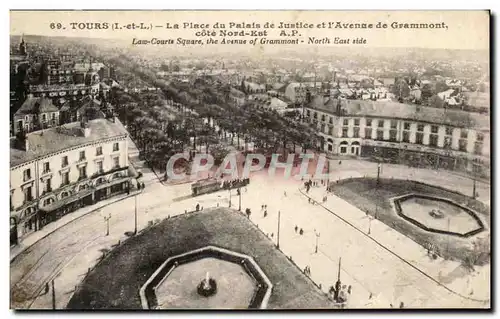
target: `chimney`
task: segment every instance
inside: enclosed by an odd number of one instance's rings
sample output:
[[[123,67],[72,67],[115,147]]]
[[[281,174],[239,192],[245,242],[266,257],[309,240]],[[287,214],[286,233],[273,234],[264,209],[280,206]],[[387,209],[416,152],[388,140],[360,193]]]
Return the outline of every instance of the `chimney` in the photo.
[[[88,137],[90,136],[91,130],[87,122],[82,117],[81,123],[80,121],[80,126],[81,132],[84,137]]]

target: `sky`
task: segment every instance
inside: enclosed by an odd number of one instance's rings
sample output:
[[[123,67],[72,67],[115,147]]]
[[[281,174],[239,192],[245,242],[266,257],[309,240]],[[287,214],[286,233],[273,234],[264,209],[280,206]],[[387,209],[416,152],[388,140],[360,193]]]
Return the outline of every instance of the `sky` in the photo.
[[[280,35],[283,29],[273,28],[263,29],[265,22],[273,23],[276,27],[280,22],[289,23],[300,22],[313,25],[313,28],[296,29],[306,43],[311,36],[318,39],[329,38],[332,46],[399,47],[435,48],[446,49],[466,49],[489,50],[489,12],[485,11],[10,11],[10,35],[28,34],[33,35],[103,38],[118,38],[130,41],[132,46],[133,39],[150,39],[154,37],[161,39],[174,39],[181,38],[188,39],[207,38],[195,33],[205,30],[219,33],[221,29],[213,28],[216,22],[225,24],[228,31],[247,31],[255,29],[228,28],[230,22],[241,24],[260,23],[260,31],[268,30],[266,38],[273,39],[288,38]],[[323,21],[326,25],[330,22],[373,24],[373,29],[339,29],[317,28]],[[447,28],[435,29],[393,29],[391,23],[414,23],[445,24]],[[110,28],[106,30],[89,30],[73,29],[71,22],[75,28],[78,23],[108,23]],[[153,26],[153,30],[126,30],[126,24],[142,22],[149,26],[163,25],[162,29]],[[196,28],[183,28],[183,23],[209,24]],[[334,38],[351,40],[349,44],[334,44]],[[352,44],[354,38],[366,38],[366,44]],[[179,24],[180,29],[165,29],[166,23]],[[112,30],[111,26],[118,22],[124,29]],[[386,24],[388,28],[376,28],[377,23]],[[255,38],[253,35],[244,37],[248,40]],[[221,40],[220,35],[212,38]],[[289,33],[292,29],[285,29]]]

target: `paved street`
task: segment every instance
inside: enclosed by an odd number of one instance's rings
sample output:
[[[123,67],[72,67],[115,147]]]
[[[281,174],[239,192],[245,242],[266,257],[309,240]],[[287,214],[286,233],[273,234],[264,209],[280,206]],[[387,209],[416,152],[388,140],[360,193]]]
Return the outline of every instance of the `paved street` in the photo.
[[[456,263],[439,260],[431,262],[421,246],[377,221],[372,222],[370,237],[358,229],[367,229],[368,223],[364,213],[342,200],[331,195],[324,206],[308,204],[308,199],[299,189],[303,183],[276,177],[271,179],[263,171],[252,178],[251,184],[242,191],[242,210],[249,207],[252,212],[251,218],[273,241],[277,239],[278,210],[281,211],[280,249],[302,268],[310,266],[312,279],[326,291],[336,282],[339,258],[342,257],[341,280],[344,284],[353,286],[349,307],[398,307],[401,301],[407,307],[485,307],[489,305],[459,296],[436,282],[445,277],[457,268]],[[11,264],[12,307],[51,308],[51,294],[41,294],[46,282],[55,278],[57,308],[64,308],[76,286],[103,253],[121,240],[125,240],[134,227],[135,196],[86,215],[43,238],[17,257]],[[189,197],[190,185],[163,186],[159,183],[150,183],[142,194],[137,196],[138,230],[146,227],[149,222],[193,210],[197,203],[204,207],[228,206],[229,192],[223,191],[194,198]],[[409,178],[458,190],[468,194],[472,188],[471,180],[440,171],[439,175],[433,171],[412,169],[384,164],[382,173],[383,177]],[[489,294],[489,266],[482,269],[469,280],[456,280],[445,284],[450,289],[471,298],[482,299]],[[376,163],[348,160],[339,165],[336,160],[331,162],[332,179],[376,174]],[[477,187],[481,200],[489,202],[489,185],[478,183]],[[318,199],[322,197],[324,189],[312,189],[309,195]],[[238,208],[238,197],[233,189],[232,208]],[[109,217],[109,236],[106,236],[106,223],[103,217]],[[295,225],[304,230],[303,236],[295,233]],[[264,204],[268,206],[266,218],[260,206]],[[318,253],[315,253],[316,231],[318,235]],[[345,221],[330,213],[331,210]],[[474,289],[473,296],[467,293]]]

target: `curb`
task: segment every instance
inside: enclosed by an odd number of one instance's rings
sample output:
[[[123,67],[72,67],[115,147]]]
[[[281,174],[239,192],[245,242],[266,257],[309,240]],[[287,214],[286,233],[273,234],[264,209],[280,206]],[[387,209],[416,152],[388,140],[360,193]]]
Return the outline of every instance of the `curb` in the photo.
[[[124,197],[108,203],[98,208],[96,208],[86,213],[72,219],[51,231],[46,234],[28,246],[25,247],[21,250],[14,256],[10,258],[10,263],[11,263],[20,255],[40,241],[44,239],[56,231],[79,219],[99,210],[112,204],[114,204],[121,201],[134,196],[143,192],[142,189],[141,190],[137,192],[132,194],[132,193]]]

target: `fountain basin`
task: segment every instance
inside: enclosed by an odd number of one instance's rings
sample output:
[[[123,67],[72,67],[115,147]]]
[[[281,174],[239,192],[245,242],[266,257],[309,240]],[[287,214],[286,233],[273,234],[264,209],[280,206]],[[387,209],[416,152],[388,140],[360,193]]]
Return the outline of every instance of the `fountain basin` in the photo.
[[[271,294],[272,284],[260,268],[251,257],[214,246],[209,246],[167,259],[155,272],[140,289],[141,302],[144,309],[232,309],[265,308]],[[210,275],[208,287],[205,282],[208,271]]]
[[[407,194],[394,199],[394,203],[397,214],[402,218],[411,223],[427,231],[461,237],[469,237],[478,234],[484,230],[484,224],[478,216],[476,212],[469,208],[459,204],[449,199],[420,194]]]

